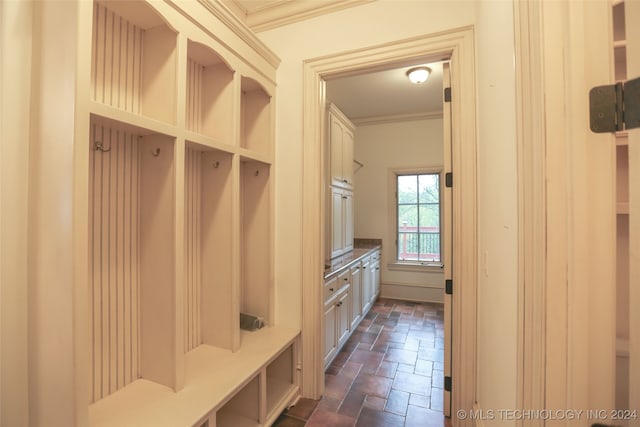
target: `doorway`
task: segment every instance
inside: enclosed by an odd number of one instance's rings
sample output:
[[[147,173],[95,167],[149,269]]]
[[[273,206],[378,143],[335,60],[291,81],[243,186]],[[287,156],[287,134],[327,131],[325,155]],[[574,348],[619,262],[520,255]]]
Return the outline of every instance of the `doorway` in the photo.
[[[322,356],[322,287],[324,246],[324,221],[325,203],[322,186],[326,161],[324,150],[324,115],[326,99],[325,79],[334,77],[351,75],[421,62],[432,62],[447,59],[451,61],[452,115],[452,167],[456,181],[452,197],[454,212],[477,212],[475,184],[476,177],[475,87],[473,47],[473,32],[469,27],[373,47],[305,61],[304,66],[304,123],[303,278],[302,392],[304,397],[318,399],[324,392],[324,373]],[[453,257],[458,260],[452,271],[453,283],[466,283],[453,293],[452,340],[452,410],[472,408],[475,395],[475,356],[476,268],[477,250],[475,214],[464,217],[453,214]]]

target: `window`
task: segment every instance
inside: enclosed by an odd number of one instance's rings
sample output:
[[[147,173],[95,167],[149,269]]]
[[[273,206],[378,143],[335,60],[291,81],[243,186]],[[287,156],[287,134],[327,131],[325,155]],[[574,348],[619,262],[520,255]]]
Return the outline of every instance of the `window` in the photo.
[[[441,263],[440,214],[440,173],[420,173],[418,174],[400,174],[396,175],[397,224],[396,222],[397,261],[403,261],[425,263]]]

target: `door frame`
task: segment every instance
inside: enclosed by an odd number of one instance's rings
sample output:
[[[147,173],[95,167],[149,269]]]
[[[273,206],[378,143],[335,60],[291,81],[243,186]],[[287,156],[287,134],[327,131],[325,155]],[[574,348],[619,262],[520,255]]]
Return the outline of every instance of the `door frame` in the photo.
[[[326,155],[324,147],[325,133],[324,125],[326,97],[325,79],[408,65],[417,61],[430,61],[451,60],[452,110],[452,163],[455,181],[453,195],[453,242],[454,254],[453,279],[458,285],[453,294],[452,381],[452,411],[471,409],[475,400],[476,377],[476,306],[477,272],[477,153],[474,31],[472,25],[446,31],[306,60],[303,65],[303,190],[302,305],[302,395],[317,400],[324,392],[324,375],[322,355],[322,280],[324,268],[324,215],[326,204],[324,193]]]

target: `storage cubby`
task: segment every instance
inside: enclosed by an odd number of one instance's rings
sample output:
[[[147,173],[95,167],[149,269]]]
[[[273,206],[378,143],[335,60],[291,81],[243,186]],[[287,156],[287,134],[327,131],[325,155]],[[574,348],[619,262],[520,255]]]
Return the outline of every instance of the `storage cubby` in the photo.
[[[272,238],[270,165],[254,161],[242,161],[240,169],[241,230],[241,301],[240,312],[262,317],[267,325],[271,322],[270,312],[272,297],[272,254],[271,247]]]
[[[266,375],[266,389],[267,387],[266,401],[267,417],[277,416],[281,410],[282,404],[296,386],[294,371],[295,367],[294,346],[292,345],[286,349],[273,361],[267,366]]]
[[[226,403],[216,414],[216,427],[255,427],[261,425],[260,414],[260,377],[256,376]]]
[[[94,101],[116,108],[171,124],[176,124],[176,50],[177,34],[148,3],[141,1],[107,1],[94,3],[94,12],[92,54],[92,96]]]
[[[213,138],[225,144],[233,144],[234,112],[234,101],[233,80],[234,72],[221,57],[208,47],[202,44],[189,40],[188,45],[187,83],[186,96],[186,126],[188,130]]]
[[[246,77],[242,77],[241,82],[241,120],[240,139],[241,147],[261,154],[270,155],[272,134],[271,129],[271,96],[265,91],[261,85],[254,80]]]
[[[166,331],[175,330],[174,243],[174,193],[173,138],[161,135],[151,135],[141,129],[93,116],[90,127],[89,190],[89,270],[92,372],[91,376],[90,401],[95,402],[115,392],[139,378],[143,378],[171,387],[175,387],[175,365],[172,335]]]
[[[233,338],[236,316],[233,311],[232,285],[233,275],[232,227],[234,223],[232,205],[232,154],[210,149],[197,144],[188,142],[186,146],[185,161],[185,341],[185,352],[191,350],[201,344],[206,344],[228,349],[233,349]]]

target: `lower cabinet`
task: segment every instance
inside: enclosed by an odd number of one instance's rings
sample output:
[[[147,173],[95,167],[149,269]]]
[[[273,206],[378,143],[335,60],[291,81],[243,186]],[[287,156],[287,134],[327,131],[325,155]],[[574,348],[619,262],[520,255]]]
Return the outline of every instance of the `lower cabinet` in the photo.
[[[346,284],[335,295],[325,302],[324,311],[325,337],[324,359],[325,367],[333,360],[340,346],[342,346],[349,336],[351,328],[350,313],[350,285]]]
[[[324,285],[324,324],[325,328],[324,335],[324,361],[325,369],[330,364],[340,349],[373,305],[380,292],[380,250],[375,250],[362,257],[354,260],[344,266],[339,274],[329,276]]]
[[[356,265],[352,266],[350,270],[351,276],[351,312],[352,316],[351,323],[351,329],[354,330],[362,319],[362,310],[363,306],[362,293],[362,275],[361,273],[362,263],[357,261]]]

